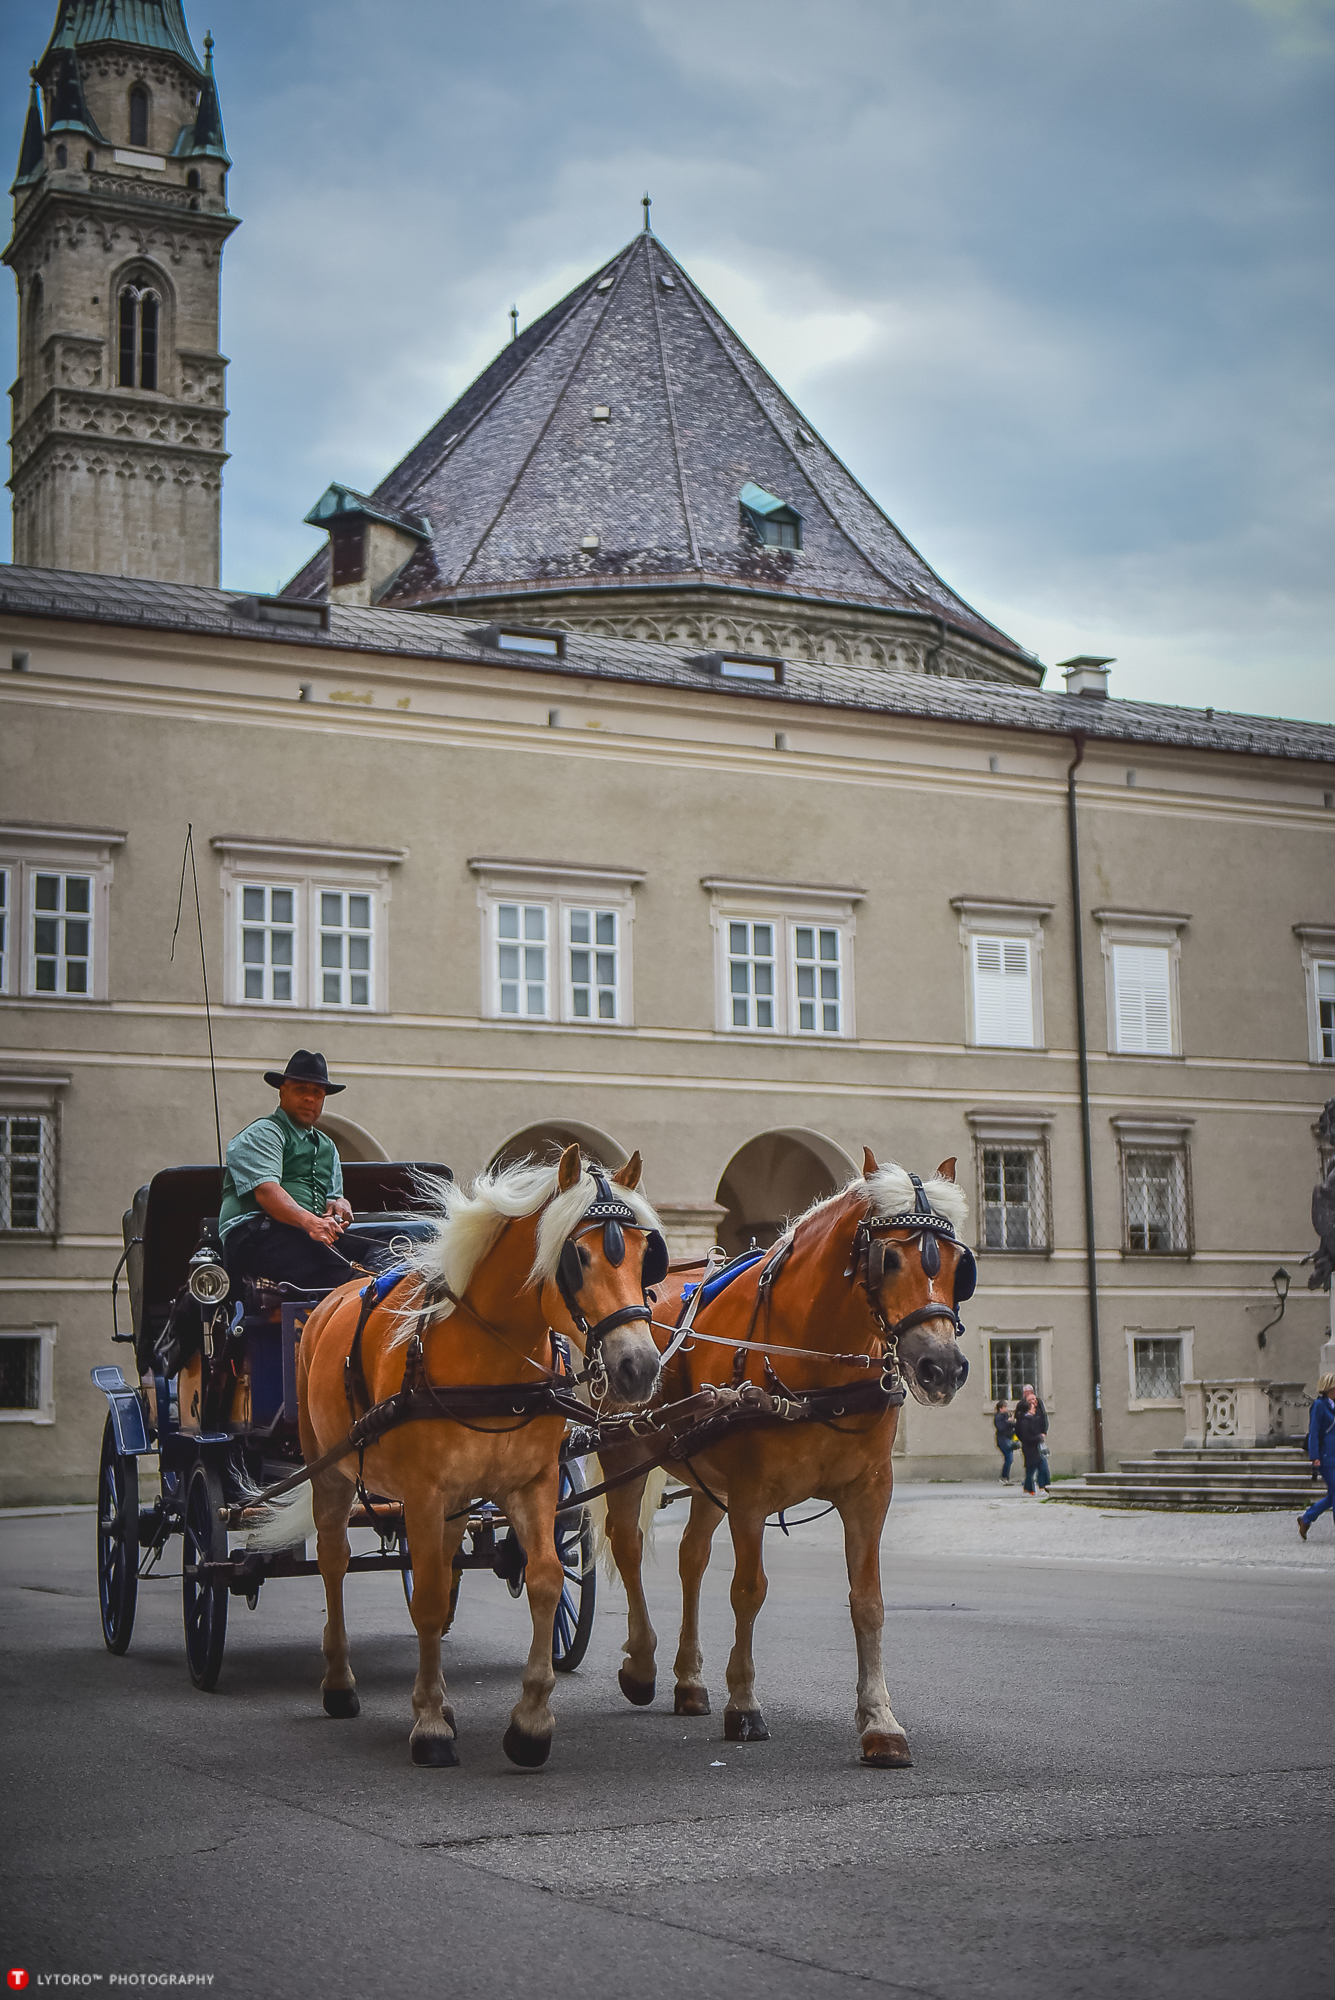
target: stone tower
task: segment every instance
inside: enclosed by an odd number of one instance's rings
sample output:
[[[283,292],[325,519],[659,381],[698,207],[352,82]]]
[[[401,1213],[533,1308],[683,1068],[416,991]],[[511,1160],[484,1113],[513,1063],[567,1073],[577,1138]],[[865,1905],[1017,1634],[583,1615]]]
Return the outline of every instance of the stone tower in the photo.
[[[19,297],[19,359],[11,428],[14,562],[38,567],[210,585],[219,581],[226,358],[219,351],[221,255],[237,220],[228,210],[226,180],[229,165],[208,37],[202,65],[192,46],[181,0],[61,0],[51,41],[36,67],[13,192],[15,229],[3,259],[15,272]]]

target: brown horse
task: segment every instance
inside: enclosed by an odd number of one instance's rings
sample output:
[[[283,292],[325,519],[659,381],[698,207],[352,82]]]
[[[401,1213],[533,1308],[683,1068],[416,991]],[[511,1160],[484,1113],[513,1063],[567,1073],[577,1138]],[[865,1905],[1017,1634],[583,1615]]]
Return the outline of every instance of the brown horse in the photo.
[[[468,1191],[441,1182],[437,1233],[414,1256],[415,1269],[364,1320],[359,1346],[368,1399],[379,1403],[402,1388],[409,1340],[421,1328],[427,1379],[435,1386],[533,1385],[551,1368],[550,1329],[563,1332],[591,1362],[597,1386],[622,1405],[642,1404],[653,1392],[660,1364],[644,1301],[644,1280],[667,1266],[655,1212],[638,1193],[639,1154],[608,1181],[586,1167],[572,1144],[554,1168],[525,1164],[482,1175]],[[412,1761],[430,1766],[457,1764],[455,1712],[446,1703],[439,1642],[450,1621],[452,1568],[471,1502],[481,1497],[500,1507],[526,1553],[532,1646],[503,1746],[512,1762],[531,1767],[545,1763],[552,1743],[553,1622],[564,1579],[554,1540],[563,1417],[546,1415],[516,1426],[514,1417],[416,1421],[390,1431],[365,1451],[364,1484],[371,1493],[401,1502],[415,1576],[410,1610],[419,1638],[419,1669],[413,1692]],[[360,1474],[356,1452],[319,1471],[293,1502],[274,1502],[250,1537],[251,1547],[282,1547],[315,1529],[326,1598],[324,1708],[332,1717],[355,1717],[360,1706],[349,1661],[342,1592],[350,1555],[347,1529]],[[350,1418],[345,1371],[363,1306],[357,1288],[345,1285],[322,1302],[306,1322],[298,1357],[299,1430],[308,1465],[347,1436]]]
[[[955,1236],[968,1211],[949,1159],[925,1185],[894,1164],[881,1170],[867,1150],[863,1177],[800,1217],[763,1261],[740,1274],[697,1314],[696,1333],[664,1367],[659,1396],[668,1403],[714,1383],[762,1382],[766,1363],[793,1396],[868,1378],[831,1356],[864,1354],[893,1360],[919,1402],[945,1404],[968,1373],[955,1307],[973,1289],[973,1255]],[[813,1498],[831,1502],[842,1518],[858,1664],[856,1721],[864,1763],[905,1768],[912,1762],[906,1737],[891,1708],[882,1662],[883,1603],[878,1548],[892,1490],[892,1453],[898,1422],[898,1404],[881,1411],[827,1422],[773,1423],[710,1443],[681,1470],[693,1498],[678,1557],[684,1610],[675,1667],[675,1713],[709,1714],[699,1635],[700,1590],[714,1534],[726,1511],[734,1547],[735,1642],[727,1666],[726,1738],[737,1743],[765,1739],[769,1732],[756,1698],[752,1630],[768,1590],[761,1548],[766,1518]],[[641,1586],[643,1478],[607,1496],[607,1536],[630,1603],[621,1686],[629,1701],[645,1706],[654,1699],[656,1639]],[[656,1292],[655,1335],[664,1348],[682,1308],[683,1288],[701,1275],[698,1267],[674,1270]],[[644,1458],[644,1447],[631,1444],[601,1454],[608,1477]],[[766,1356],[737,1347],[746,1339],[802,1353]]]

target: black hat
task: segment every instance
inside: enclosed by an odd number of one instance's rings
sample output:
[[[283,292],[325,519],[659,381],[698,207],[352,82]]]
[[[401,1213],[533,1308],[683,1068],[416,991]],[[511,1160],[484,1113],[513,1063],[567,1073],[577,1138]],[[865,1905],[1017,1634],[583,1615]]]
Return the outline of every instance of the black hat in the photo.
[[[336,1094],[346,1088],[346,1085],[332,1083],[329,1079],[325,1058],[322,1053],[299,1049],[290,1057],[285,1072],[268,1071],[264,1073],[264,1081],[277,1089],[286,1081],[298,1081],[318,1084],[329,1094]]]

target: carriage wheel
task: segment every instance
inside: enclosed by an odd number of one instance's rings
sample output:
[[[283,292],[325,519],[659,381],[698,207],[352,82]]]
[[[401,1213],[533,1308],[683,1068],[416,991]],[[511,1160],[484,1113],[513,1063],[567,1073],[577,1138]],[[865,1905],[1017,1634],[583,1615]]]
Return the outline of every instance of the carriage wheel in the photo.
[[[201,1459],[191,1472],[187,1486],[184,1516],[183,1582],[183,1612],[187,1663],[192,1681],[200,1690],[213,1690],[219,1677],[225,1644],[228,1597],[227,1581],[198,1578],[197,1564],[227,1559],[227,1532],[218,1515],[223,1502],[221,1482],[214,1469]]]
[[[136,1609],[139,1554],[138,1470],[136,1456],[119,1453],[112,1419],[108,1413],[102,1442],[98,1487],[97,1556],[99,1601],[104,1641],[110,1653],[123,1656],[130,1644]]]
[[[562,1591],[556,1610],[553,1629],[553,1668],[560,1672],[572,1672],[584,1658],[591,1638],[596,1596],[596,1568],[593,1525],[587,1509],[557,1517],[555,1538],[556,1550],[564,1572]],[[561,1464],[558,1506],[578,1494],[585,1483],[576,1464]]]

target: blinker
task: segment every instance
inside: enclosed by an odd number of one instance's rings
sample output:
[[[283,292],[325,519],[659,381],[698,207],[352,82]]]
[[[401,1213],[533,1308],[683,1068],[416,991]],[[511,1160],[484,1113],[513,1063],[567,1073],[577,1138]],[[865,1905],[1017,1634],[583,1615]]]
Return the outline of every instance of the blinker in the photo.
[[[924,1231],[920,1239],[920,1250],[922,1269],[929,1279],[937,1277],[941,1267],[940,1248],[935,1234]]]
[[[625,1237],[620,1223],[615,1220],[609,1220],[604,1224],[603,1235],[603,1249],[607,1262],[614,1267],[619,1267],[625,1259]]]

